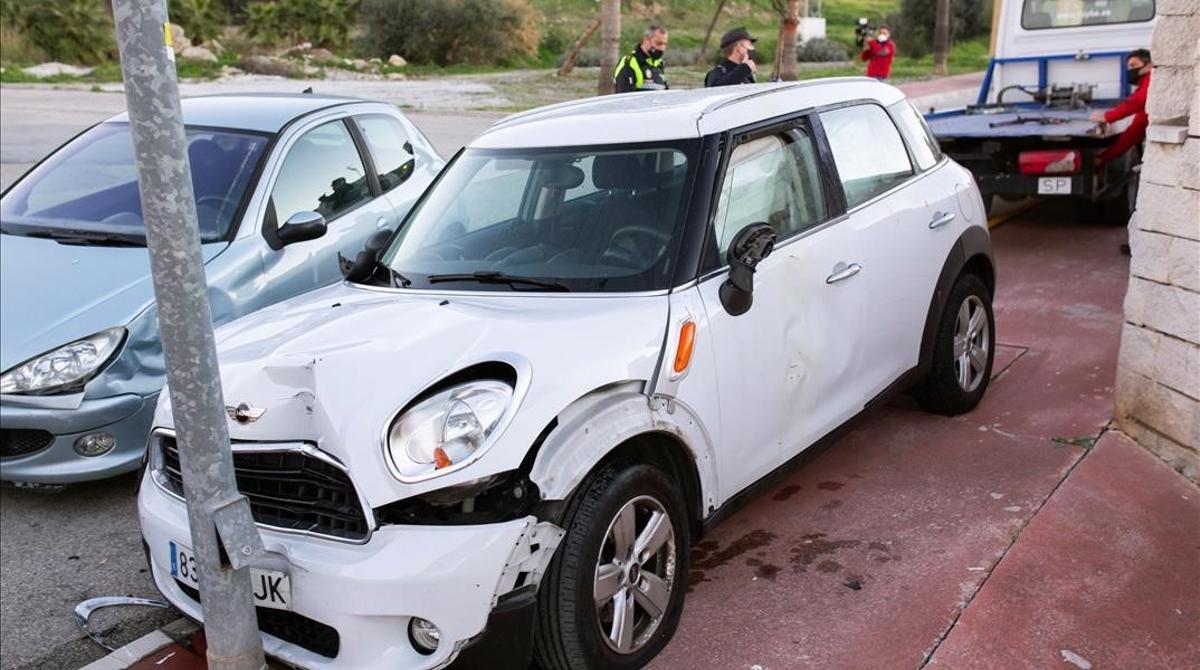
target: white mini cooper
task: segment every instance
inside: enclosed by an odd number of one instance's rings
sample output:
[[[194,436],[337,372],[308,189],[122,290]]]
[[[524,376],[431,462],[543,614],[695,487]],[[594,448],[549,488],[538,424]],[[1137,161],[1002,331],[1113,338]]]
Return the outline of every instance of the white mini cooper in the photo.
[[[993,262],[981,198],[969,172],[940,154],[921,118],[898,90],[872,80],[855,79],[612,96],[543,108],[500,121],[455,157],[396,232],[379,236],[341,266],[348,280],[263,309],[217,331],[238,483],[250,502],[267,548],[284,558],[253,572],[255,597],[267,652],[295,666],[314,668],[540,667],[581,669],[641,667],[668,643],[683,609],[690,545],[743,498],[874,404],[907,388],[931,411],[954,415],[974,408],[988,385],[993,355]],[[193,618],[201,617],[169,400],[162,394],[138,506],[155,584],[175,606]]]

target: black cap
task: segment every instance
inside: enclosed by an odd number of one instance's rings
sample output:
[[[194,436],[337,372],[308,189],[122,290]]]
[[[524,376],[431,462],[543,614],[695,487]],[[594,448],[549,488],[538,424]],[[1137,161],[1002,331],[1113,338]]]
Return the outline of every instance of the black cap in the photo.
[[[752,37],[745,27],[737,27],[723,34],[720,43],[720,48],[723,49],[730,45],[742,40],[748,40],[753,43],[757,41],[757,38]]]

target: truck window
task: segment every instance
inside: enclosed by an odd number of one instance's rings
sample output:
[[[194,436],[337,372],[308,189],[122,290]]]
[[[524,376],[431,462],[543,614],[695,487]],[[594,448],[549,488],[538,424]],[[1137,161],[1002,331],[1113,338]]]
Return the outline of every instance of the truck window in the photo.
[[[1021,18],[1021,24],[1024,29],[1031,30],[1142,22],[1151,20],[1155,14],[1155,0],[1024,0]]]

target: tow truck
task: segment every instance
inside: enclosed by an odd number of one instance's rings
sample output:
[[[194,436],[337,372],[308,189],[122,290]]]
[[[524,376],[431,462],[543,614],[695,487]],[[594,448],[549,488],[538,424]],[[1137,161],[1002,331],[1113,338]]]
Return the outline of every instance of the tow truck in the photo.
[[[1016,201],[1031,196],[1071,197],[1082,218],[1102,218],[1114,223],[1126,223],[1136,200],[1140,153],[1136,148],[1101,166],[1095,157],[1118,136],[1130,120],[1109,124],[1090,121],[1091,112],[1107,110],[1132,92],[1126,73],[1126,59],[1131,50],[1149,47],[1156,15],[1155,0],[997,0],[993,34],[994,55],[990,60],[976,102],[964,108],[931,112],[924,117],[944,152],[974,173],[988,212],[996,198]]]

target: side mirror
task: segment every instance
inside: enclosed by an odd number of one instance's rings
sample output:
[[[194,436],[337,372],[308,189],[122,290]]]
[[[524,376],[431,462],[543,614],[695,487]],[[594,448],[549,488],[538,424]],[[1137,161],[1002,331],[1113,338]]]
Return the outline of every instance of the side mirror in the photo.
[[[327,232],[327,225],[323,215],[313,211],[303,211],[293,214],[278,230],[277,235],[280,241],[285,245],[319,238]]]
[[[756,266],[773,251],[776,235],[774,230],[769,224],[760,222],[748,225],[736,234],[727,252],[727,261],[730,266],[729,276],[719,289],[719,297],[724,308],[732,316],[740,316],[749,310],[753,302],[753,278]]]
[[[359,252],[352,262],[339,253],[338,257],[340,270],[345,278],[356,283],[360,283],[370,278],[377,268],[380,255],[386,247],[394,232],[389,229],[382,229],[377,231],[367,240],[364,250]]]

